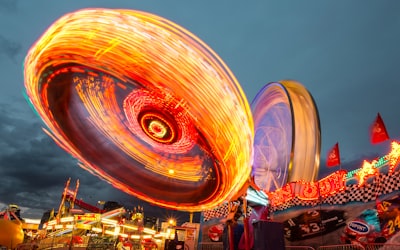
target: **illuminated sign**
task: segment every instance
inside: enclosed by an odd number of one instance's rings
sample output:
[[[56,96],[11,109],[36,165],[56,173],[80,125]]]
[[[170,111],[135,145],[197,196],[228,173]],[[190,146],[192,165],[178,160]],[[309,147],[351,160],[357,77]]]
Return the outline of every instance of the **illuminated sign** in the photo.
[[[267,193],[272,206],[278,206],[287,202],[296,197],[301,200],[317,200],[334,194],[345,189],[346,184],[346,180],[357,177],[359,186],[363,186],[368,178],[379,174],[379,169],[389,164],[389,174],[393,174],[393,173],[400,162],[400,143],[396,141],[392,141],[391,146],[391,151],[386,155],[370,162],[364,159],[362,167],[348,172],[344,170],[339,170],[320,180],[315,182],[311,182],[299,181],[286,184],[285,186],[272,192]]]
[[[92,213],[87,213],[83,215],[75,215],[75,220],[78,221],[100,221],[100,214]]]
[[[317,200],[321,197],[326,197],[342,190],[345,188],[345,181],[346,171],[340,170],[324,178],[317,182],[309,182],[301,181],[289,183],[274,192],[268,193],[268,196],[272,205],[275,206],[282,204],[290,200],[295,197],[302,200]]]
[[[292,189],[290,183],[289,183],[274,192],[269,193],[268,196],[270,200],[272,205],[276,204],[276,205],[284,203],[294,197]]]

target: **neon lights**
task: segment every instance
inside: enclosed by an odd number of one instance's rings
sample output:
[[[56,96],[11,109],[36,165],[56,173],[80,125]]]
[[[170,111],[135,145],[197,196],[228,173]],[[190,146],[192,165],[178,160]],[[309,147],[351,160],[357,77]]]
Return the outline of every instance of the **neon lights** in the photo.
[[[372,167],[379,169],[387,165],[389,165],[389,174],[393,174],[394,169],[397,167],[400,161],[400,143],[396,141],[392,141],[391,144],[391,151],[386,155],[381,157],[376,160],[374,160],[370,163],[374,166]],[[356,174],[363,169],[359,168],[348,172],[346,176],[347,180],[348,179],[352,178],[358,175]]]
[[[100,221],[101,217],[101,215],[97,213],[86,213],[83,215],[75,215],[75,220],[78,221],[84,221],[88,222],[89,221]]]
[[[399,163],[400,161],[400,143],[393,141],[391,144],[391,151],[387,156],[390,168],[389,173],[392,174]]]
[[[300,192],[299,197],[306,200],[312,200],[319,196],[319,186],[317,182],[307,182],[302,185],[303,187],[302,192]]]
[[[355,174],[361,169],[354,169],[356,170],[349,171],[346,176],[346,179],[349,179],[355,176]]]
[[[388,157],[386,156],[382,156],[384,157],[381,157],[376,161],[374,165],[376,169],[377,168],[380,168],[386,165],[389,161],[388,162]]]
[[[389,163],[389,159],[388,155],[386,155],[381,157],[377,160],[374,160],[374,161],[370,163],[373,164],[374,168],[378,168],[377,169],[381,168],[385,166]],[[346,176],[347,179],[349,179],[357,176],[357,173],[363,168],[359,168],[348,172]]]
[[[290,184],[286,184],[286,185],[275,191],[267,194],[270,200],[271,205],[274,206],[282,204],[295,197],[294,190],[292,190],[292,186]]]
[[[362,186],[365,182],[368,177],[376,175],[378,172],[375,166],[376,161],[374,160],[371,162],[364,160],[362,168],[356,174],[357,179],[358,177],[359,182],[359,186]]]
[[[317,200],[321,198],[326,197],[333,194],[344,190],[345,186],[345,181],[346,171],[340,170],[316,182],[307,182],[303,181],[293,182],[287,184],[283,187],[273,192],[268,193],[268,196],[273,206],[277,206],[289,201],[295,197],[301,200]]]
[[[348,172],[341,170],[335,172],[317,182],[311,182],[299,181],[290,183],[274,192],[267,193],[272,205],[277,206],[289,201],[295,197],[301,200],[315,200],[329,196],[344,190],[346,186],[346,181],[353,178],[357,178],[359,187],[365,185],[367,179],[378,175],[380,169],[384,166],[389,165],[389,174],[393,174],[400,161],[400,143],[394,140],[391,144],[391,151],[386,155],[370,162],[364,159],[362,167]]]

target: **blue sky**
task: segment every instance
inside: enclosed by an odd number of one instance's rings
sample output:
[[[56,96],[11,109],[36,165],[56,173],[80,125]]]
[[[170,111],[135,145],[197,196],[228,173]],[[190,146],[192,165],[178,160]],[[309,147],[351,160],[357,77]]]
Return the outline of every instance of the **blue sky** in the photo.
[[[0,72],[2,76],[0,98],[0,202],[6,204],[11,202],[18,203],[25,208],[26,215],[36,215],[51,207],[57,207],[64,183],[68,177],[81,179],[80,196],[91,202],[116,196],[121,202],[139,202],[119,192],[79,168],[74,160],[56,146],[41,130],[41,121],[32,111],[23,96],[23,60],[29,48],[51,23],[64,14],[81,8],[96,7],[137,9],[157,14],[177,23],[194,33],[219,54],[236,76],[245,92],[249,103],[266,83],[286,79],[293,79],[303,83],[313,96],[319,111],[322,135],[321,161],[321,173],[328,173],[334,170],[325,168],[324,158],[329,148],[339,141],[343,167],[351,169],[359,167],[363,159],[371,159],[388,151],[389,142],[374,146],[369,143],[368,128],[379,111],[392,139],[400,139],[400,113],[398,96],[400,88],[400,48],[400,2],[395,0],[305,1],[213,1],[209,0],[197,1],[147,1],[125,0],[101,1],[1,0],[0,5]]]

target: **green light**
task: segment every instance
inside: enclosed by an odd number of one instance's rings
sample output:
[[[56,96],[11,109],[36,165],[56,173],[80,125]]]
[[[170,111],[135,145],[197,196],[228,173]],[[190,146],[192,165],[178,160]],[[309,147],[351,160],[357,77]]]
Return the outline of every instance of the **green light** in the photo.
[[[379,158],[374,165],[375,168],[380,168],[386,165],[389,161],[387,156],[386,155]],[[353,170],[348,172],[346,175],[346,179],[350,179],[350,178],[354,177],[355,174],[360,171],[360,168]]]
[[[389,158],[386,156],[384,156],[378,159],[378,161],[373,165],[377,168],[383,167],[387,163],[390,161],[386,158]]]

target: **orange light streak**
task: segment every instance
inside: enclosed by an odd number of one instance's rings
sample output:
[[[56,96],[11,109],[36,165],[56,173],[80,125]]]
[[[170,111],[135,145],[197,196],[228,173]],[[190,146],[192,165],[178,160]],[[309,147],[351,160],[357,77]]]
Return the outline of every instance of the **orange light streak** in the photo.
[[[148,13],[132,10],[84,9],[65,15],[55,22],[30,49],[25,61],[25,85],[28,97],[47,127],[46,131],[62,148],[79,160],[81,167],[102,178],[121,190],[153,204],[178,210],[197,211],[215,207],[234,196],[244,185],[251,171],[253,140],[254,136],[252,114],[244,93],[233,74],[217,54],[199,39],[181,27],[165,19]],[[128,101],[129,93],[135,98]]]
[[[364,185],[365,182],[368,177],[373,176],[379,173],[377,168],[375,168],[376,160],[374,160],[371,162],[365,160],[364,159],[363,164],[359,172],[356,173],[359,183],[359,187],[360,186]]]
[[[400,143],[394,141],[392,142],[391,143],[391,150],[389,154],[387,156],[389,160],[389,173],[392,175],[395,169],[398,165],[400,161]]]

